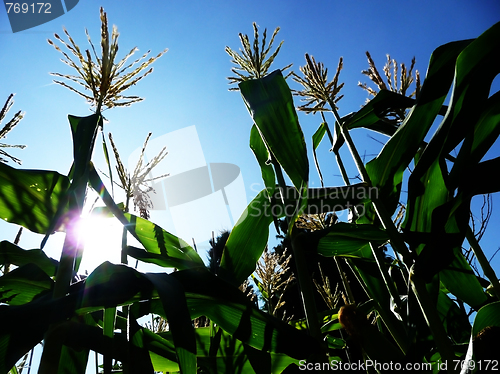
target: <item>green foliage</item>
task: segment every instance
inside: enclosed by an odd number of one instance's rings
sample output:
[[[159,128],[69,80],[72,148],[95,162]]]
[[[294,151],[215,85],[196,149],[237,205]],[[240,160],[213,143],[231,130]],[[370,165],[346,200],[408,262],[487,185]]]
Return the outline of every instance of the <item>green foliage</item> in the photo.
[[[355,160],[359,156],[348,131],[361,127],[390,136],[379,155],[365,165],[358,163],[364,182],[347,186],[308,188],[309,166],[305,141],[292,100],[292,93],[279,70],[242,80],[239,89],[255,123],[251,131],[250,146],[256,157],[266,188],[253,199],[227,239],[217,275],[207,269],[197,252],[183,241],[147,219],[132,215],[115,203],[91,161],[97,131],[103,124],[100,112],[87,117],[68,116],[74,143],[74,164],[68,176],[51,171],[14,169],[0,162],[0,216],[6,220],[48,237],[58,228],[68,235],[59,262],[48,258],[41,249],[25,250],[7,241],[0,242],[0,262],[16,267],[0,276],[0,372],[9,372],[40,341],[45,340],[40,373],[85,372],[90,349],[105,356],[104,372],[110,372],[113,360],[119,361],[124,372],[169,371],[223,373],[278,373],[296,370],[301,363],[325,363],[334,360],[350,360],[346,347],[375,362],[436,363],[455,358],[466,359],[464,347],[469,341],[469,356],[480,358],[480,340],[500,326],[498,318],[498,296],[490,296],[484,289],[489,283],[475,274],[459,249],[466,236],[480,260],[481,248],[470,235],[469,220],[473,195],[498,192],[500,185],[491,172],[499,160],[481,161],[499,136],[500,94],[488,95],[492,80],[500,71],[496,54],[500,45],[500,23],[476,39],[445,44],[434,51],[421,90],[414,99],[383,89],[358,112],[341,118],[337,113],[338,73],[330,84],[322,64],[309,57],[307,74],[322,73],[317,82],[328,96],[306,96],[316,112],[333,112],[336,132],[333,137],[323,114],[312,141],[317,169],[316,149],[327,133],[340,166],[339,149],[346,143]],[[98,192],[109,213],[115,216],[142,247],[125,246],[126,255],[176,271],[144,274],[126,265],[102,264],[83,280],[76,276],[82,248],[75,239],[75,226],[89,185]],[[272,315],[279,308],[288,308],[281,301],[266,314],[238,288],[253,272],[267,245],[270,225],[284,217],[286,237],[294,252],[278,265],[292,271],[299,285],[306,319],[286,323]],[[349,265],[349,275],[338,266],[346,305],[331,303],[321,310],[313,283],[311,262],[330,256]],[[168,322],[168,332],[159,332],[138,324],[137,319],[152,313]],[[346,222],[331,220],[329,224],[313,225],[311,217],[348,209],[352,217]],[[409,192],[401,230],[393,221],[403,188]],[[355,304],[347,305],[351,297],[350,286],[359,283],[366,294]],[[262,278],[257,282],[268,298],[276,291],[284,292],[283,280],[276,282],[274,290],[264,288]],[[203,315],[210,320],[210,327],[196,328],[192,321]],[[497,275],[487,270],[495,294],[499,295]],[[464,306],[477,312],[472,328]],[[390,120],[394,112],[405,114],[400,124]],[[265,61],[265,36],[260,60],[247,52],[252,61]],[[451,87],[452,95],[448,108],[442,106]],[[310,78],[296,80],[312,89]],[[394,260],[386,256],[388,246],[395,252]],[[293,186],[286,186],[283,171],[289,176]],[[409,165],[415,166],[408,178],[403,178]],[[448,154],[461,144],[457,158]],[[435,122],[441,123],[433,135],[429,132]],[[324,285],[332,281],[321,274]]]

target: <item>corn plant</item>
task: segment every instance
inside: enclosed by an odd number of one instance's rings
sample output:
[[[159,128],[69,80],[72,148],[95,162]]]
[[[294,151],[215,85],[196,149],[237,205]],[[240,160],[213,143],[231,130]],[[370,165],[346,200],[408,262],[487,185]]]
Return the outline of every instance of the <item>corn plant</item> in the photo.
[[[297,80],[304,85],[303,95],[315,111],[331,111],[336,128],[333,150],[347,144],[363,182],[345,187],[307,188],[307,169],[301,166],[307,158],[302,133],[292,106],[290,90],[278,70],[261,79],[240,82],[240,91],[259,131],[252,132],[251,145],[261,166],[266,187],[278,185],[279,192],[273,200],[289,218],[289,232],[296,249],[293,254],[299,259],[301,248],[314,246],[324,256],[349,257],[349,263],[371,300],[365,305],[351,305],[339,311],[340,325],[353,335],[367,357],[380,362],[427,363],[435,369],[448,362],[450,372],[460,370],[451,367],[456,357],[464,357],[463,345],[478,330],[471,329],[462,305],[466,304],[478,313],[476,320],[482,328],[498,307],[498,279],[488,263],[469,226],[471,196],[497,192],[500,186],[491,178],[479,185],[474,182],[497,166],[497,159],[480,162],[498,136],[498,93],[489,96],[489,86],[499,71],[495,59],[500,28],[498,23],[475,40],[456,42],[439,47],[432,55],[425,80],[415,99],[404,96],[402,92],[382,90],[357,113],[340,118],[334,98],[337,77],[328,85],[324,68],[306,55],[305,77]],[[221,268],[233,276],[236,272],[243,278],[254,269],[241,263],[241,235],[267,234],[272,218],[248,217],[237,226],[242,234],[229,237]],[[364,212],[351,222],[337,224],[319,232],[302,232],[294,223],[300,212],[328,213],[332,208],[343,209],[348,205]],[[365,166],[349,132],[359,126],[391,136],[380,154]],[[300,281],[308,329],[311,336],[318,338],[318,322],[323,333],[330,328],[329,321],[322,326],[320,317],[308,303],[314,299],[307,297],[308,287]],[[411,162],[414,166],[407,185],[408,197],[402,229],[398,230],[391,217],[397,213],[404,172]],[[475,276],[461,251],[461,246],[465,238],[469,242],[488,280]],[[244,248],[256,258],[266,247],[250,240]],[[380,248],[387,243],[395,253],[393,264],[386,264]],[[409,109],[399,128],[388,118],[388,114]],[[428,144],[423,141],[436,119],[441,125]],[[264,191],[252,203],[254,207],[268,204],[269,194]],[[288,175],[294,186],[284,186],[278,177],[281,167]],[[315,149],[326,132],[324,121],[313,139]],[[375,313],[378,328],[369,327],[366,317],[371,312]],[[443,108],[443,102],[451,86],[453,94],[450,105]],[[462,141],[457,159],[448,156]],[[395,276],[403,278],[405,287],[398,288]],[[275,173],[262,160],[272,159]],[[360,193],[339,194],[347,188]],[[493,297],[485,291],[490,281]],[[495,318],[489,322],[496,326],[500,322]]]
[[[125,373],[179,372],[184,373],[279,373],[302,369],[325,370],[333,365],[352,364],[357,357],[393,367],[416,364],[430,372],[457,372],[456,359],[466,362],[471,372],[493,359],[484,347],[500,326],[498,281],[469,225],[471,197],[500,191],[499,180],[489,177],[499,160],[481,161],[500,133],[500,93],[489,94],[489,87],[500,68],[497,62],[500,31],[499,23],[474,40],[449,43],[434,50],[422,88],[414,99],[383,89],[357,113],[341,117],[333,93],[338,94],[338,75],[330,86],[324,67],[310,56],[304,74],[320,73],[321,95],[304,95],[324,117],[312,140],[315,150],[327,131],[326,115],[331,115],[336,127],[330,139],[334,150],[347,144],[363,182],[330,187],[310,188],[307,150],[290,89],[280,69],[261,76],[244,76],[235,81],[254,121],[249,142],[260,167],[266,188],[255,197],[228,236],[220,259],[209,270],[193,247],[147,219],[127,212],[115,202],[90,159],[97,131],[102,125],[101,110],[121,95],[119,88],[107,95],[102,84],[92,83],[98,77],[109,80],[115,70],[95,72],[113,61],[116,49],[109,49],[109,32],[103,30],[103,57],[79,60],[93,94],[88,96],[97,113],[87,117],[69,117],[74,143],[74,164],[67,176],[54,171],[17,169],[0,162],[0,215],[7,221],[46,236],[39,248],[27,250],[6,240],[0,242],[0,263],[10,263],[13,269],[0,277],[0,372],[9,372],[39,341],[45,341],[39,373],[85,373],[90,350],[104,355],[104,374],[116,368]],[[269,226],[283,218],[291,245],[305,318],[286,322],[260,309],[239,287],[252,275],[267,245]],[[103,263],[85,278],[77,276],[81,247],[73,242],[73,219],[81,213],[87,185],[96,191],[107,208],[141,245],[122,248],[127,256],[165,268],[165,272],[143,273],[125,264]],[[321,264],[322,283],[315,289],[307,264],[311,255],[335,258],[343,286],[357,282],[364,288],[365,299],[354,299],[345,288],[343,306]],[[360,127],[390,135],[381,152],[371,162],[363,163],[349,132]],[[67,236],[60,262],[47,257],[42,248],[54,230],[65,231]],[[488,280],[475,275],[460,249],[466,238]],[[168,332],[151,325],[141,326],[136,320],[151,315],[168,324]],[[409,192],[401,226],[394,224],[403,189]],[[264,42],[261,50],[257,42],[249,58],[261,62],[270,51]],[[396,110],[409,110],[397,128],[386,116]],[[348,222],[324,219],[341,210],[352,211]],[[211,322],[209,327],[195,327],[193,321],[203,315]],[[471,327],[464,305],[477,312]],[[327,299],[326,309],[319,309],[315,300],[322,296]],[[410,164],[414,167],[406,183],[402,175]],[[450,87],[453,93],[448,107],[442,107]],[[450,161],[449,152],[461,144],[457,156]],[[428,134],[435,120],[441,124],[434,134]],[[384,247],[395,252],[392,261],[387,258]],[[70,39],[69,48],[84,56]],[[307,75],[301,82],[313,82]],[[388,371],[382,365],[374,371]]]

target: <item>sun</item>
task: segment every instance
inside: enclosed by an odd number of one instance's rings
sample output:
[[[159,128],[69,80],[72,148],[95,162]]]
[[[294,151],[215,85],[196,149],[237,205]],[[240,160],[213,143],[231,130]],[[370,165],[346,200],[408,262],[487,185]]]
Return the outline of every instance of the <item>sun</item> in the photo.
[[[123,227],[115,217],[106,216],[102,214],[91,212],[90,214],[82,216],[79,221],[78,230],[79,236],[84,246],[82,261],[79,268],[79,273],[86,273],[90,274],[97,266],[106,261],[114,263],[120,263],[121,253],[121,242]]]

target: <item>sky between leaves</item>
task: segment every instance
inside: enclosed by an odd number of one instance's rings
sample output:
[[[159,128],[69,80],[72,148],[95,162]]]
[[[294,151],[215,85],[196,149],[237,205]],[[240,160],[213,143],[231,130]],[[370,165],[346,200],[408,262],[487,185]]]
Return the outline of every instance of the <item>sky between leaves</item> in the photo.
[[[152,139],[195,124],[206,162],[230,162],[240,167],[248,202],[263,188],[259,167],[248,145],[252,122],[239,93],[229,92],[230,58],[224,51],[226,45],[236,50],[240,47],[238,32],[253,36],[252,22],[256,22],[261,32],[267,27],[269,37],[278,25],[281,29],[274,43],[285,41],[271,71],[293,63],[292,69],[300,74],[299,67],[305,64],[304,54],[308,53],[329,68],[329,81],[333,78],[340,55],[345,61],[339,81],[346,83],[341,93],[345,96],[338,104],[340,114],[344,115],[360,109],[368,94],[357,86],[358,81],[369,82],[361,73],[367,66],[365,51],[369,50],[380,71],[388,53],[399,62],[409,64],[414,55],[417,60],[416,67],[424,78],[429,56],[435,48],[450,41],[477,37],[500,19],[500,3],[495,0],[468,1],[462,0],[429,0],[407,3],[400,0],[388,1],[295,1],[182,1],[109,1],[81,0],[73,10],[51,22],[15,34],[11,31],[6,12],[0,6],[0,100],[3,104],[10,93],[16,93],[14,105],[9,115],[21,110],[26,112],[25,118],[3,141],[9,144],[27,144],[26,150],[13,150],[13,155],[23,160],[23,168],[56,170],[64,175],[68,172],[72,159],[72,146],[67,114],[82,116],[90,114],[89,107],[82,98],[53,83],[49,72],[72,73],[70,69],[59,61],[61,56],[46,41],[56,33],[62,36],[62,26],[66,28],[81,48],[88,48],[84,29],[88,29],[94,43],[97,47],[100,39],[99,7],[103,6],[107,13],[110,26],[117,25],[120,34],[118,60],[136,45],[138,57],[150,49],[152,57],[168,47],[168,52],[153,64],[155,71],[127,93],[147,99],[128,108],[116,108],[103,113],[109,122],[105,126],[106,135],[110,130],[124,160],[142,145],[148,133],[153,132]],[[344,185],[326,141],[317,151],[326,185],[337,186]],[[311,137],[321,121],[320,117],[301,113],[299,117],[310,154],[310,185],[317,188],[320,184],[312,161]],[[374,134],[375,140],[362,130],[355,130],[352,136],[366,162],[378,153],[383,136]],[[169,220],[162,211],[152,213],[152,219],[168,230],[174,231]],[[37,248],[41,237],[26,234],[20,242],[23,248]],[[13,241],[17,228],[1,222],[2,239]],[[485,236],[486,250],[489,256],[499,247],[493,236]],[[98,143],[94,157],[95,164],[102,170],[107,169]],[[56,238],[46,249],[54,258],[58,258],[61,246]],[[289,79],[290,88],[300,89],[296,83]],[[351,165],[349,176],[355,177],[356,173]],[[492,227],[499,222],[494,216]],[[213,227],[216,232],[225,227]]]

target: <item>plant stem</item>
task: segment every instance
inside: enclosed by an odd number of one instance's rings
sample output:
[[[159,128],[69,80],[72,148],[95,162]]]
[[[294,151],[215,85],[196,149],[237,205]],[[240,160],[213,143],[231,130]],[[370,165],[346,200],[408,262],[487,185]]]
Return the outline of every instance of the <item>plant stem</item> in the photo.
[[[375,258],[385,284],[388,291],[398,308],[401,309],[401,300],[397,291],[394,284],[391,279],[386,268],[386,265],[382,256],[379,249],[370,241],[370,246],[373,254]]]
[[[408,264],[412,264],[412,257],[393,222],[389,214],[386,210],[381,201],[374,199],[372,202],[376,212],[384,228],[388,232],[391,242],[391,246],[400,254],[401,254],[404,260]],[[355,146],[348,130],[338,114],[333,103],[329,99],[329,103],[332,112],[338,122],[341,133],[347,144],[360,174],[363,182],[367,183],[370,188],[372,185],[371,180]]]
[[[313,337],[319,340],[321,339],[321,331],[318,319],[314,295],[314,289],[312,285],[311,278],[307,266],[307,261],[305,253],[307,242],[306,234],[292,230],[292,249],[294,254],[297,271],[297,276],[300,288],[309,334]]]
[[[314,296],[314,290],[309,272],[306,264],[304,236],[306,234],[300,233],[296,234],[297,230],[291,230],[290,224],[291,225],[295,224],[289,219],[292,217],[285,216],[286,221],[288,228],[288,232],[291,233],[292,249],[295,259],[297,271],[297,277],[300,287],[307,324],[310,335],[319,340],[321,339],[321,330],[318,321],[317,311]],[[284,192],[287,190],[281,167],[277,160],[271,155],[280,190],[281,198],[284,205],[285,201],[285,196],[283,196]],[[299,199],[301,195],[301,191],[299,191]]]
[[[480,265],[483,270],[484,274],[490,281],[493,287],[493,290],[498,299],[500,300],[500,283],[494,271],[486,257],[480,245],[469,226],[466,232],[466,238],[470,245]]]
[[[441,356],[442,362],[454,363],[455,356],[456,357],[451,343],[447,336],[446,332],[432,301],[427,291],[424,281],[414,274],[413,267],[410,271],[410,278],[413,291],[415,294],[422,311],[425,319],[430,329],[436,345],[437,349]],[[454,369],[453,367],[452,372],[460,372]]]
[[[353,304],[355,304],[355,299],[354,297],[346,275],[341,266],[338,256],[334,256],[334,259],[338,269],[346,294],[348,303],[352,305]]]
[[[127,246],[127,239],[128,231],[125,225],[123,228],[122,237],[121,260],[121,264],[128,265]],[[122,311],[124,314],[127,321],[126,326],[125,333],[126,341],[130,343],[130,309],[128,305],[122,306]],[[128,362],[122,362],[123,374],[130,374],[130,366]],[[124,210],[126,214],[129,210],[130,197],[127,192],[126,202]],[[127,345],[127,357],[130,353],[129,345]]]
[[[73,146],[74,150],[73,173],[73,178],[72,183],[68,191],[69,215],[69,221],[67,225],[66,234],[60,260],[55,279],[53,298],[56,299],[64,297],[69,291],[75,268],[75,258],[81,250],[80,234],[78,228],[78,222],[82,213],[85,200],[92,154],[98,130],[102,122],[102,117],[98,111],[95,117],[96,122],[91,124],[94,127],[87,127],[76,135],[73,132]],[[59,333],[55,337],[55,331],[59,325],[53,324],[49,328],[44,337],[45,343],[39,370],[39,374],[50,374],[58,372],[59,363],[62,346],[63,336]],[[88,149],[84,148],[78,150],[76,136],[81,135],[83,131],[87,131],[91,134],[88,144]]]
[[[428,293],[424,282],[410,272],[410,279],[412,287],[416,295],[423,314],[430,329],[442,358],[448,362],[453,362],[454,354],[451,343],[448,338],[441,321]],[[403,259],[407,266],[413,263],[412,256],[385,207],[381,201],[374,199],[372,202],[378,217],[389,236],[391,245],[395,251],[402,255]],[[353,142],[348,130],[338,114],[332,101],[328,100],[331,110],[339,125],[342,134],[348,146],[363,181],[372,187],[370,178]],[[384,272],[379,265],[379,268],[383,276]]]

